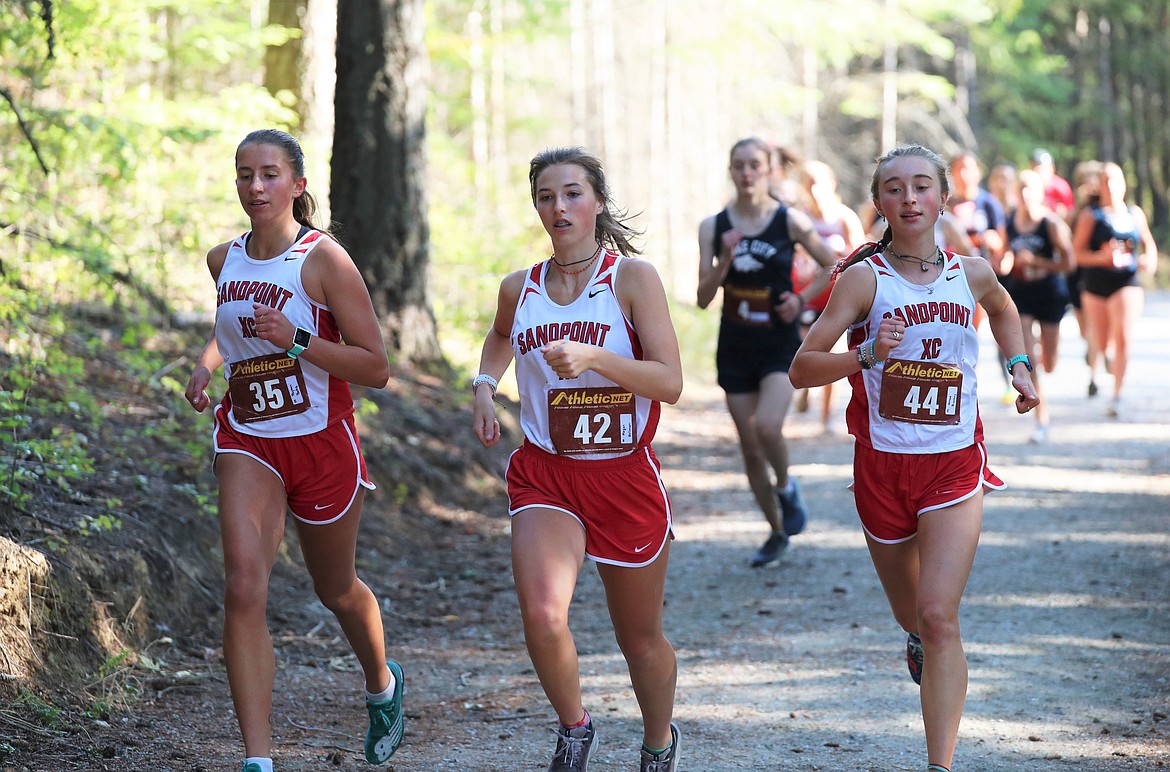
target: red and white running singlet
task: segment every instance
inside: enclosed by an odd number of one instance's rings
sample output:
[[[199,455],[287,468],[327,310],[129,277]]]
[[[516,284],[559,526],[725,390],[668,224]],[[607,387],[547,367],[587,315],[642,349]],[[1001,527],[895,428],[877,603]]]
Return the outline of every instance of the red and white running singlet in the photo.
[[[858,440],[880,451],[908,454],[940,453],[965,448],[984,439],[978,408],[975,369],[979,347],[978,333],[972,323],[975,304],[960,257],[947,251],[939,277],[929,285],[915,285],[901,277],[881,252],[864,260],[876,277],[876,291],[868,318],[848,330],[850,350],[873,337],[882,319],[895,316],[906,324],[903,337],[882,365],[848,376],[854,390],[846,414],[849,431]]]
[[[636,332],[625,316],[616,296],[616,280],[623,256],[605,249],[588,285],[572,303],[560,306],[547,296],[544,284],[550,261],[539,263],[529,270],[517,304],[511,334],[521,406],[521,426],[527,440],[547,452],[578,459],[600,459],[624,456],[652,441],[660,414],[659,402],[636,395],[590,369],[574,379],[560,379],[546,362],[540,348],[549,343],[564,339],[597,346],[627,358],[642,359],[642,349]]]
[[[248,257],[245,246],[248,233],[231,242],[218,279],[215,334],[229,388],[224,400],[232,427],[245,434],[269,438],[298,436],[317,432],[354,412],[350,384],[299,358],[288,357],[286,351],[256,336],[253,303],[260,303],[280,310],[294,326],[302,327],[323,340],[340,342],[340,333],[329,309],[309,298],[301,283],[301,270],[310,252],[328,237],[311,229],[298,238],[285,253],[264,261]]]

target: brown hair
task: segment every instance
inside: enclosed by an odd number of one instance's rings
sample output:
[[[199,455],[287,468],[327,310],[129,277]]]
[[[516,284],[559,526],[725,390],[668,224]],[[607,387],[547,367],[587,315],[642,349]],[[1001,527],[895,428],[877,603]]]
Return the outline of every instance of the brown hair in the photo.
[[[642,252],[631,243],[632,238],[640,236],[641,232],[625,224],[628,217],[627,212],[612,205],[611,195],[600,160],[582,147],[559,147],[545,150],[531,159],[529,172],[530,192],[534,208],[536,204],[536,186],[539,175],[549,167],[564,164],[573,164],[582,168],[595,195],[603,205],[603,210],[597,217],[595,228],[595,239],[602,245],[608,244],[625,256]]]
[[[275,129],[263,129],[250,132],[237,147],[237,157],[240,150],[249,144],[265,144],[280,148],[289,164],[295,179],[305,178],[305,161],[302,149],[298,141],[288,133]],[[328,228],[318,227],[314,222],[318,209],[315,199],[306,188],[300,196],[293,200],[293,217],[297,222],[306,227],[329,234]]]
[[[871,196],[874,201],[878,199],[881,169],[886,164],[900,157],[916,157],[925,159],[933,166],[939,181],[941,193],[945,196],[949,195],[950,189],[948,164],[939,154],[921,145],[912,144],[897,147],[877,159],[870,186]],[[833,271],[834,277],[852,265],[882,251],[892,240],[892,232],[887,220],[886,229],[878,242],[868,242],[860,246],[849,256],[840,260]]]

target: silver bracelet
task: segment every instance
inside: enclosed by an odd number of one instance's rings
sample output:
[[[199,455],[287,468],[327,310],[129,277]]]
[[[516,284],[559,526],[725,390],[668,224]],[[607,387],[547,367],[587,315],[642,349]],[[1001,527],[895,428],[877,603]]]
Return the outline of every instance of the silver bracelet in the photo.
[[[498,380],[487,374],[482,373],[473,378],[471,389],[474,395],[481,384],[488,384],[490,387],[494,397],[498,387]]]

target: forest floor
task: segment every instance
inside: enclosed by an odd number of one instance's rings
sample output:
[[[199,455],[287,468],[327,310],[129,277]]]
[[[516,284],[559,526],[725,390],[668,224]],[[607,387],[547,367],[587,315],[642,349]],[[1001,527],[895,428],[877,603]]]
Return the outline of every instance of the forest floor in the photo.
[[[1000,403],[1003,385],[988,339],[980,367],[981,396],[992,467],[1010,486],[987,497],[983,538],[961,613],[971,681],[954,770],[1144,770],[1170,767],[1170,397],[1165,385],[1170,369],[1170,296],[1152,296],[1138,330],[1122,419],[1105,418],[1106,396],[1087,399],[1083,346],[1068,319],[1059,369],[1045,381],[1053,416],[1049,443],[1029,444],[1034,419]],[[676,716],[683,733],[682,770],[923,770],[926,765],[917,690],[904,669],[904,635],[893,621],[869,560],[849,493],[851,446],[849,437],[822,435],[814,409],[790,416],[792,462],[813,516],[778,566],[752,570],[747,562],[767,531],[747,489],[730,420],[717,389],[691,376],[682,403],[665,409],[657,445],[678,523],[667,590],[666,629],[680,661]],[[415,520],[381,511],[393,497],[370,500],[360,548],[359,571],[382,600],[390,654],[406,668],[406,744],[383,770],[544,770],[553,749],[552,718],[524,649],[511,577],[503,488],[485,484],[478,501],[464,508],[437,505]],[[238,770],[241,751],[218,646],[219,619],[213,613],[198,634],[164,639],[150,650],[157,670],[141,675],[139,699],[101,719],[78,719],[66,730],[25,726],[0,712],[0,735],[15,751],[0,759],[0,770]],[[270,620],[280,667],[273,715],[277,770],[362,769],[360,675],[336,624],[311,593],[290,533],[288,558],[273,577]],[[601,736],[592,770],[635,770],[641,724],[595,570],[584,566],[570,619],[579,649],[584,694]],[[438,423],[431,429],[447,443],[472,443],[469,426]],[[834,405],[843,408],[845,387],[837,388]],[[382,490],[394,491],[395,479],[380,478]]]

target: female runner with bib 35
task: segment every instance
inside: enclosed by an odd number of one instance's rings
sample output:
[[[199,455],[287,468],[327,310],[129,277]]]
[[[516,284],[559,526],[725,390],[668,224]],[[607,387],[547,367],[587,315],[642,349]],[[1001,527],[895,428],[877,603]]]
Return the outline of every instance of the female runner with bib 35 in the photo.
[[[363,671],[369,724],[364,753],[371,764],[386,761],[403,742],[402,669],[387,658],[378,600],[355,573],[356,542],[365,490],[371,488],[355,427],[350,382],[381,389],[390,378],[387,354],[365,283],[346,250],[311,222],[317,206],[306,189],[304,157],[298,142],[284,131],[262,130],[249,133],[236,150],[236,186],[239,199],[252,224],[249,233],[210,249],[206,262],[217,287],[216,330],[201,354],[188,383],[185,397],[199,413],[211,405],[206,390],[214,371],[223,365],[228,382],[227,394],[215,409],[214,443],[220,525],[225,564],[224,655],[229,685],[245,747],[244,772],[271,772],[271,720],[275,657],[266,617],[269,578],[284,531],[286,510],[293,513],[304,561],[319,599],[336,617]]]

